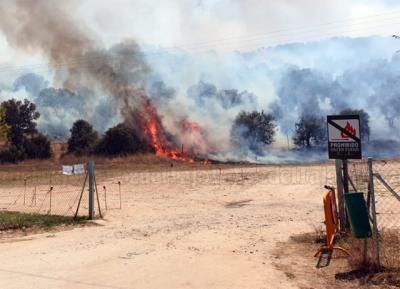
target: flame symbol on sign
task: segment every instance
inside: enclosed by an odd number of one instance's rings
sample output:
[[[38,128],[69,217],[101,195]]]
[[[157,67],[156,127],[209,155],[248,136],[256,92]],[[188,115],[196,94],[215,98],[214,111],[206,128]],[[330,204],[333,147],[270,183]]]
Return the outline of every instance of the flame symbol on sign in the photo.
[[[345,127],[344,128],[344,129],[347,133],[351,135],[356,136],[356,129],[352,127],[350,123],[348,122],[347,122]],[[341,135],[342,139],[348,140],[349,138],[349,136],[343,132],[341,132]]]

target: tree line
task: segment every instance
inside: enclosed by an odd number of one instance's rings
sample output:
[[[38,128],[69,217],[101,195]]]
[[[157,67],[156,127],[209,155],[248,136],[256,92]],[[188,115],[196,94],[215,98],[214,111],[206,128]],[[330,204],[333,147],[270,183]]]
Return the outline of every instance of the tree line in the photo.
[[[274,142],[278,126],[276,124],[272,114],[265,114],[263,111],[259,112],[255,111],[249,112],[242,111],[236,118],[232,127],[231,134],[232,143],[237,147],[247,146],[248,149],[258,154],[267,146]],[[310,114],[303,114],[294,125],[294,132],[292,136],[293,144],[300,149],[310,149],[325,146],[327,139],[327,127],[326,118],[321,116],[317,116]],[[369,114],[361,109],[352,109],[348,108],[339,112],[340,115],[360,115],[360,132],[362,137],[362,141],[369,141],[370,135]]]
[[[0,161],[13,163],[29,159],[46,159],[51,157],[52,153],[50,139],[38,131],[36,121],[40,118],[40,114],[36,110],[36,105],[28,100],[22,100],[11,99],[0,103],[0,139],[4,141],[6,148],[0,151]],[[100,136],[93,128],[91,124],[84,120],[77,120],[73,125],[70,131],[71,135],[68,141],[68,153],[72,153],[76,155],[96,154],[101,155],[121,155],[140,152],[148,152],[150,147],[142,140],[137,135],[133,129],[124,124],[120,124],[107,130],[103,136]]]
[[[17,162],[26,159],[45,159],[51,157],[51,144],[49,138],[38,131],[36,122],[40,116],[36,109],[36,105],[28,100],[22,100],[11,99],[0,103],[0,138],[6,142],[6,148],[0,152],[0,162]],[[121,123],[108,129],[101,137],[90,123],[85,120],[77,120],[70,130],[70,136],[68,140],[68,153],[79,155],[87,155],[92,154],[110,156],[131,154],[141,152],[151,152],[152,148],[147,142],[139,137],[134,129],[125,123]],[[243,111],[238,114],[233,123],[230,134],[231,142],[234,147],[252,151],[257,154],[262,154],[266,146],[271,145],[275,140],[278,127],[272,114],[256,111]],[[309,149],[324,145],[327,137],[327,128],[325,118],[311,115],[302,115],[295,124],[292,139],[295,146],[304,149]],[[343,115],[355,114],[360,115],[361,123],[361,133],[363,140],[368,140],[370,135],[369,114],[363,110],[346,109],[339,113]]]

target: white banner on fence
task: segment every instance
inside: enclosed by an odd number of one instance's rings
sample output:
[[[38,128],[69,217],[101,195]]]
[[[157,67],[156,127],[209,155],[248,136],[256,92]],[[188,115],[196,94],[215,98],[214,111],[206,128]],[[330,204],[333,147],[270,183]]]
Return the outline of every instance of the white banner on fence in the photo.
[[[85,171],[84,166],[83,164],[76,164],[72,166],[64,165],[62,167],[62,173],[65,175],[84,174]]]
[[[76,164],[73,166],[74,174],[84,174],[85,170],[84,169],[84,165],[82,164]]]
[[[64,175],[73,175],[73,166],[64,166],[64,164],[62,167],[62,171]]]

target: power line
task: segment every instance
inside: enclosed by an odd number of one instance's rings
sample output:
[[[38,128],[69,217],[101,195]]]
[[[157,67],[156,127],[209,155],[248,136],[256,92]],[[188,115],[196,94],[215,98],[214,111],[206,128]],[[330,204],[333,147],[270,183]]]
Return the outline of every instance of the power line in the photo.
[[[241,43],[242,47],[248,47],[253,42],[262,41],[263,46],[270,46],[282,43],[288,43],[312,41],[312,39],[304,39],[304,37],[309,36],[316,38],[336,36],[344,29],[351,27],[352,32],[375,28],[379,26],[394,25],[399,24],[398,22],[392,23],[378,23],[381,21],[385,21],[393,19],[397,19],[397,15],[400,11],[394,11],[389,13],[376,14],[357,18],[347,19],[340,21],[323,23],[314,27],[308,27],[292,29],[283,29],[251,36],[241,37],[234,37],[197,43],[196,45],[177,46],[167,47],[145,51],[143,55],[147,57],[151,56],[160,55],[171,50],[184,50],[196,52],[206,51],[218,45],[225,47],[236,46]],[[22,66],[15,68],[11,66],[4,65],[0,65],[0,72],[3,72],[12,70],[16,72],[20,70],[49,71],[59,68],[74,66],[79,66],[84,59],[94,60],[106,57],[111,59],[119,56],[105,55],[84,55],[61,63],[52,64],[50,68],[47,64],[40,64],[29,66]],[[322,32],[321,28],[339,23],[355,21],[358,20],[358,22],[349,25],[326,28],[323,34],[317,35]],[[352,28],[356,25],[364,24],[365,20],[377,17],[384,16],[393,15],[391,17],[373,21],[368,20],[369,24],[362,26],[364,27]],[[274,36],[274,40],[267,42],[263,40],[268,40]],[[339,31],[329,31],[329,29],[339,29]],[[254,36],[259,35],[259,37]]]

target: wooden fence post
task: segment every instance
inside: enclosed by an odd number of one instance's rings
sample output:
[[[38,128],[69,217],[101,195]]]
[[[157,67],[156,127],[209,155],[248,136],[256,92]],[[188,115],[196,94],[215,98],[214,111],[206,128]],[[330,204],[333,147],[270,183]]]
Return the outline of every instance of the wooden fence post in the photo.
[[[336,172],[336,187],[338,205],[339,221],[339,231],[343,233],[346,229],[347,225],[346,212],[345,213],[344,196],[343,178],[342,169],[342,161],[338,159],[335,160]]]

